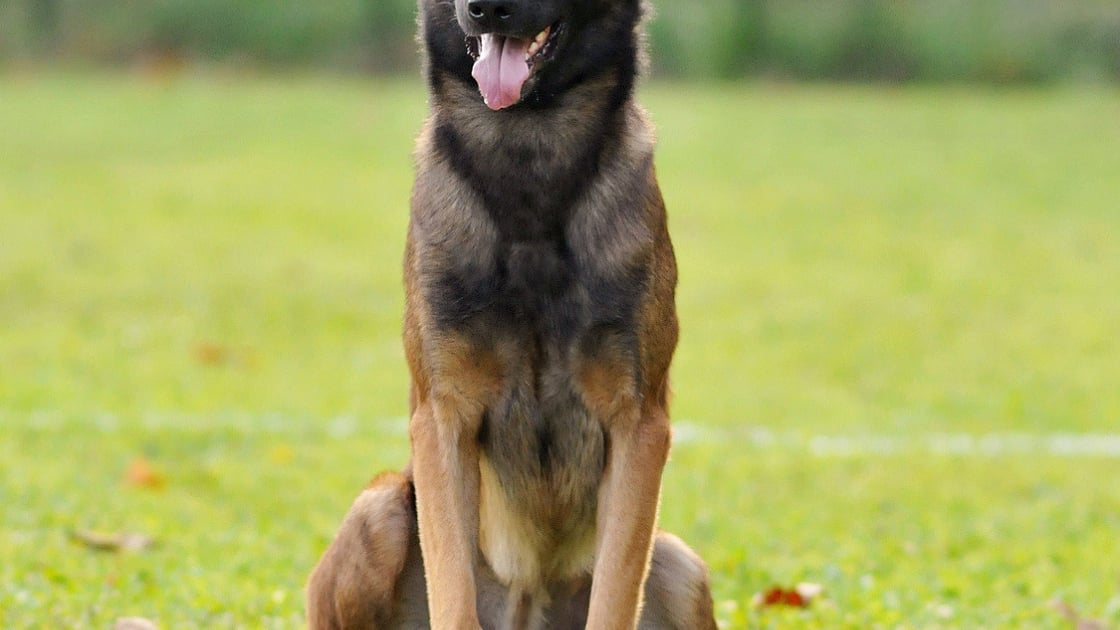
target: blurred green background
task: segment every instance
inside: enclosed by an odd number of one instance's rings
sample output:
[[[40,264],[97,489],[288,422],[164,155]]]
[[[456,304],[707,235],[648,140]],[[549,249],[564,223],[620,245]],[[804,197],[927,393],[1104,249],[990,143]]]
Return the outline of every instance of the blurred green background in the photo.
[[[650,27],[655,72],[664,76],[715,78],[754,76],[819,79],[1030,82],[1055,81],[1120,80],[1120,4],[1114,0],[834,0],[681,0],[659,3]],[[0,58],[9,62],[53,60],[74,64],[113,63],[173,58],[198,62],[307,66],[388,72],[414,68],[414,0],[87,0],[10,0],[0,5]]]

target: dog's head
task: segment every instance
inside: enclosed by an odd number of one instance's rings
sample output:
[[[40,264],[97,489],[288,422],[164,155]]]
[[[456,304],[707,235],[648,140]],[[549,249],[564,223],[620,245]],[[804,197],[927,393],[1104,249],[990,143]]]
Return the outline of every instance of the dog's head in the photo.
[[[433,81],[438,79],[435,73],[446,73],[476,85],[483,101],[495,111],[526,102],[543,104],[576,83],[594,78],[604,73],[621,71],[633,76],[640,52],[636,28],[642,14],[642,0],[421,0],[423,34]]]

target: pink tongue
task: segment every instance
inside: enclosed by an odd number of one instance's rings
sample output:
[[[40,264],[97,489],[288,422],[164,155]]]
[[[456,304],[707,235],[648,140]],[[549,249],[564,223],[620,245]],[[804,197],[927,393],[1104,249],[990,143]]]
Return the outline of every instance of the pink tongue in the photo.
[[[476,80],[486,103],[492,110],[499,110],[515,104],[520,100],[522,86],[530,74],[530,70],[525,58],[531,41],[488,34],[481,37],[479,56],[473,67],[472,75]]]

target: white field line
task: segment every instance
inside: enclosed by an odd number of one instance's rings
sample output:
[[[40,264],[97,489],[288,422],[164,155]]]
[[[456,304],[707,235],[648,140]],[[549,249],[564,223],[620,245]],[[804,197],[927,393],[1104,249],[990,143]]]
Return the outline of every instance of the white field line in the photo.
[[[231,432],[241,435],[324,436],[342,439],[364,434],[407,436],[408,419],[404,417],[383,417],[363,418],[356,415],[341,415],[330,417],[316,417],[296,414],[229,411],[206,413],[167,411],[150,411],[125,415],[104,411],[76,414],[42,410],[27,412],[14,412],[0,408],[0,436],[5,426],[16,426],[45,431],[69,430],[79,428],[105,433],[116,433],[123,430],[169,430],[196,434],[214,431]]]
[[[730,429],[704,427],[688,421],[674,422],[674,445],[686,447],[691,444],[724,444],[749,450],[768,451],[801,451],[817,457],[860,457],[917,454],[992,457],[1011,455],[1045,455],[1063,457],[1087,457],[1120,458],[1120,433],[1086,433],[1064,432],[1040,433],[1015,432],[959,433],[923,432],[890,435],[869,433],[823,434],[793,431],[778,431],[758,426]]]

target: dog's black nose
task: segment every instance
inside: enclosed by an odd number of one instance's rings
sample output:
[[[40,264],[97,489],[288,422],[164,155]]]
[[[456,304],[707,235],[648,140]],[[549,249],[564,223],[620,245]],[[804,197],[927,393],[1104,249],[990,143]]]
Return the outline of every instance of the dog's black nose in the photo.
[[[469,0],[467,8],[469,17],[482,28],[496,28],[508,22],[515,16],[515,3],[508,0]]]

